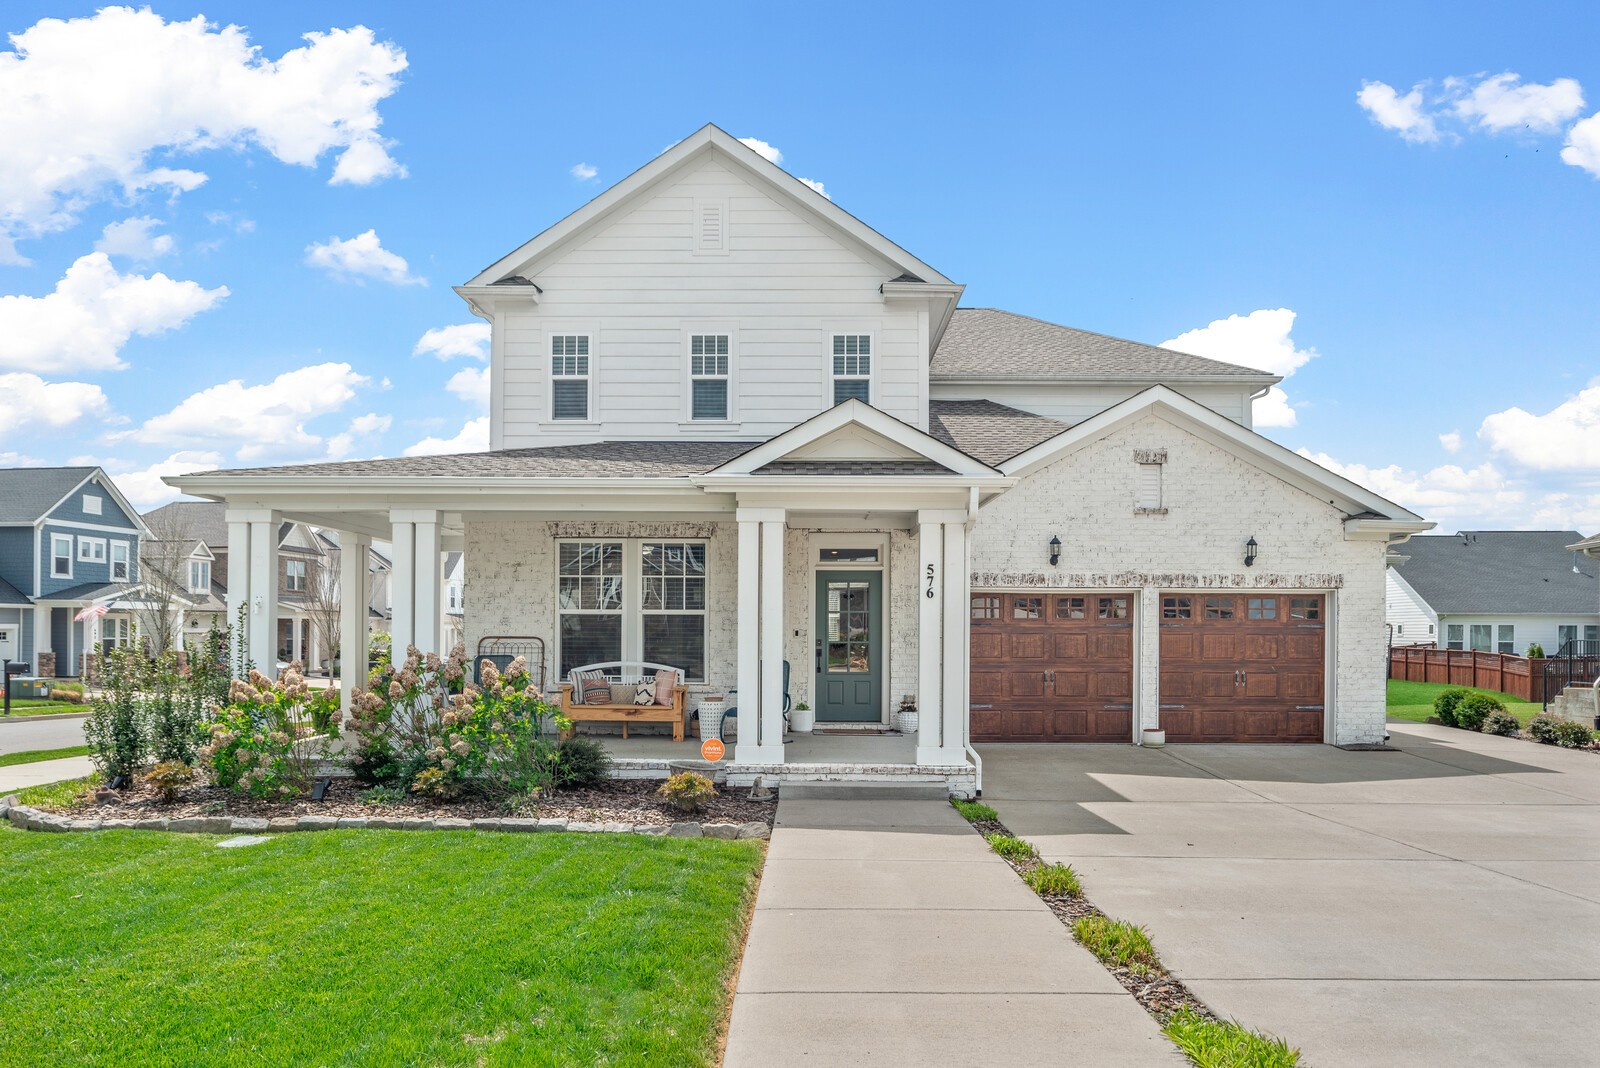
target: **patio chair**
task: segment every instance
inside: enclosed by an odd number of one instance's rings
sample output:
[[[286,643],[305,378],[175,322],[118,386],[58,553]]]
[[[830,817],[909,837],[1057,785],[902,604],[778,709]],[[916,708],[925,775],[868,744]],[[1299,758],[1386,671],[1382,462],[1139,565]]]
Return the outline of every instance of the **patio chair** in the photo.
[[[790,727],[790,712],[792,704],[792,698],[790,692],[790,684],[791,664],[786,659],[783,663],[782,681],[784,733],[788,734]],[[736,705],[725,709],[722,719],[723,723],[738,715],[738,709]],[[730,696],[737,695],[737,689],[730,690]],[[722,732],[719,727],[718,740],[722,740]],[[785,738],[785,745],[790,740]]]

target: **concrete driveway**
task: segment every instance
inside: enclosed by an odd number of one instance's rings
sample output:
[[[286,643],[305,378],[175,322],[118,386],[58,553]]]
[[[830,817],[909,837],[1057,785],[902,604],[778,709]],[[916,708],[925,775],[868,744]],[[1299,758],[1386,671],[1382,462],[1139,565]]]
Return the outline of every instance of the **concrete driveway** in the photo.
[[[1347,752],[1324,746],[1189,745],[1151,751],[1125,746],[983,745],[985,797],[1012,831],[1033,841],[1047,859],[1071,863],[1084,876],[1088,896],[1107,913],[1147,925],[1165,963],[1217,1012],[1287,1038],[1312,1066],[1456,1064],[1536,1065],[1594,1063],[1591,1021],[1600,993],[1600,756],[1444,728],[1392,723],[1396,752]]]

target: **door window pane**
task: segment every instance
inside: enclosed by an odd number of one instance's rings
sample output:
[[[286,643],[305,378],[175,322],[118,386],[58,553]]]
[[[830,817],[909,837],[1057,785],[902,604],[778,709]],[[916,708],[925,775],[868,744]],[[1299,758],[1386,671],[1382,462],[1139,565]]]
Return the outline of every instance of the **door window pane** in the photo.
[[[827,587],[826,621],[827,655],[826,670],[830,673],[865,673],[872,669],[870,650],[870,587],[867,582],[830,581]]]

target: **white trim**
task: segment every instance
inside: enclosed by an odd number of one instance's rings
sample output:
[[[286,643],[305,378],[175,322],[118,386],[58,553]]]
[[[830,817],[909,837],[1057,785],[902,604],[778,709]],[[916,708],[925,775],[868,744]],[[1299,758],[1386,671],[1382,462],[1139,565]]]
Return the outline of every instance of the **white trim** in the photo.
[[[51,514],[87,484],[92,483],[109,494],[127,519],[133,524],[133,530],[144,536],[151,536],[151,532],[136,509],[135,510],[101,468],[96,467],[93,471],[78,483],[66,494],[36,519],[32,525],[39,526],[46,522],[59,523],[67,526],[73,521],[56,521],[49,518]]]
[[[108,542],[107,538],[98,538],[79,536],[77,540],[77,561],[99,564],[109,562]]]
[[[70,520],[46,519],[41,525],[53,527],[62,527],[77,530],[84,530],[126,536],[136,536],[139,532],[135,527],[95,524]]]
[[[49,536],[49,577],[53,579],[72,579],[74,575],[75,549],[74,544],[75,540],[72,535],[52,532]],[[55,561],[60,558],[55,550],[59,540],[64,540],[67,548],[65,559],[67,563],[67,569],[64,574],[56,572]]]

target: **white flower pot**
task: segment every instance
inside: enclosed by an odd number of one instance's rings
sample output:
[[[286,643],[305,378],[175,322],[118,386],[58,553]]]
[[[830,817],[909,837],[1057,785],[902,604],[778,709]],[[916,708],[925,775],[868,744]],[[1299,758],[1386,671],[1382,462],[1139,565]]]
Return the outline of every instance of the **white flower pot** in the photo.
[[[1165,746],[1165,731],[1161,729],[1155,729],[1147,728],[1142,731],[1142,746],[1154,748],[1159,748]]]
[[[720,739],[725,707],[725,699],[721,697],[704,697],[699,701],[698,711],[701,739]]]
[[[895,714],[895,727],[903,734],[916,734],[919,727],[919,713],[915,710],[900,711]]]
[[[791,709],[790,716],[790,726],[793,731],[799,733],[810,733],[815,727],[815,713],[813,709],[796,707]]]

